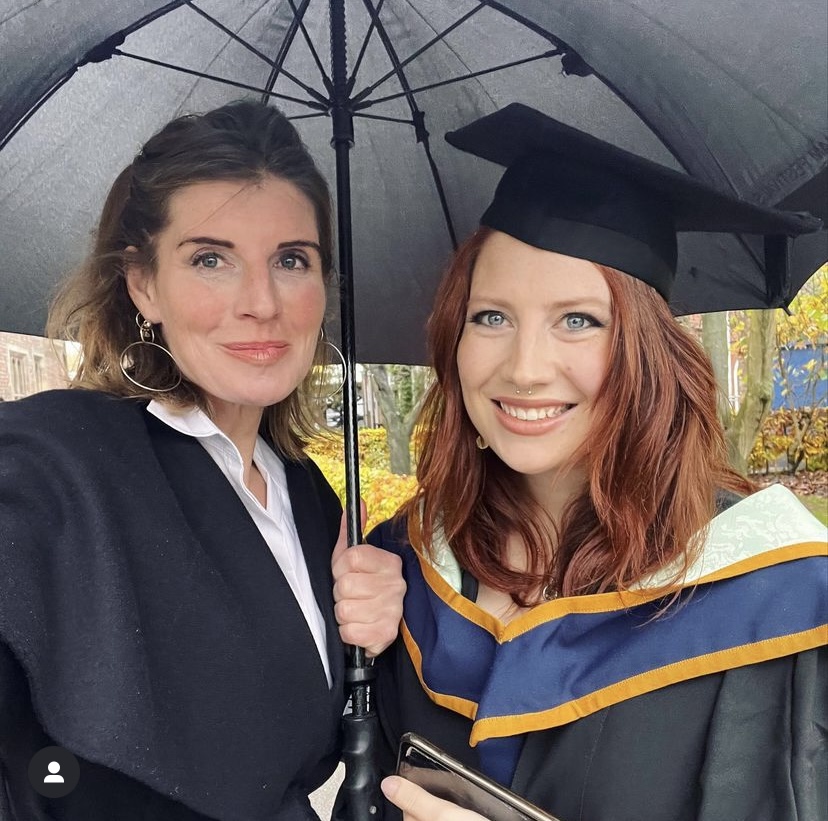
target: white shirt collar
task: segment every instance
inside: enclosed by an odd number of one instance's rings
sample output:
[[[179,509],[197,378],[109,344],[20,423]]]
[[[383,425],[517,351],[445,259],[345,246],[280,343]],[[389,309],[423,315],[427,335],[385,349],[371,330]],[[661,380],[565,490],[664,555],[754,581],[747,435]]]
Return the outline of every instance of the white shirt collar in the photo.
[[[182,433],[199,438],[215,435],[219,435],[226,439],[226,435],[222,432],[202,409],[196,406],[192,406],[188,408],[180,408],[168,405],[154,399],[147,405],[147,411],[174,429]]]
[[[235,444],[213,421],[202,409],[196,406],[181,408],[171,406],[157,400],[151,400],[146,410],[177,431],[201,440],[202,444],[212,453],[221,455],[225,472],[233,474],[227,476],[240,492],[245,492],[240,474],[236,476],[242,468],[242,458]],[[266,481],[270,481],[272,489],[278,494],[278,499],[269,499],[269,507],[279,515],[278,510],[290,504],[287,489],[287,482],[283,462],[273,450],[265,445],[261,437],[257,437],[254,447],[253,459]]]

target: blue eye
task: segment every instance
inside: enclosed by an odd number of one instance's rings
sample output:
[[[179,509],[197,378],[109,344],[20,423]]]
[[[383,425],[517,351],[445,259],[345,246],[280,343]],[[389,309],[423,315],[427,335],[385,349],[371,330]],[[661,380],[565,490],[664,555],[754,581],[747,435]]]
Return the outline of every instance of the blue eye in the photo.
[[[502,312],[491,310],[486,310],[475,313],[470,320],[473,324],[478,324],[486,327],[497,328],[501,327],[506,323],[506,317]]]
[[[577,313],[568,314],[564,317],[565,327],[569,330],[583,330],[592,327],[602,327],[602,323],[598,322],[595,318],[587,314]]]
[[[193,258],[192,263],[195,266],[210,269],[216,269],[219,265],[221,261],[221,256],[214,252],[209,251],[198,254]]]
[[[310,267],[309,260],[304,255],[293,252],[288,252],[283,254],[279,258],[279,264],[283,269],[291,271],[298,270],[303,270]]]

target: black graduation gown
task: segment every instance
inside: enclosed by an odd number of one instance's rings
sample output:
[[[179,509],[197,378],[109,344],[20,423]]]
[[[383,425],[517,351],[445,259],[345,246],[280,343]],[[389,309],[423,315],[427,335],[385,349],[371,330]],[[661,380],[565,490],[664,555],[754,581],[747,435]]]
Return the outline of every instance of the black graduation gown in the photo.
[[[694,678],[628,699],[561,726],[527,733],[510,787],[563,821],[821,821],[828,816],[828,654],[823,647],[794,655]],[[424,691],[402,639],[378,659],[377,707],[383,732],[382,770],[392,773],[399,735],[410,730],[426,737],[469,765],[481,770],[477,749],[469,745],[472,721],[433,702]],[[407,549],[404,528],[386,523],[370,534],[367,540],[398,553]],[[386,819],[399,818],[399,813],[389,806]]]
[[[343,655],[333,611],[330,556],[339,528],[339,502],[313,463],[285,463],[289,495],[314,592],[325,621],[333,686],[329,689],[313,638],[290,587],[236,493],[196,439],[176,432],[146,412],[144,403],[115,399],[96,392],[74,390],[45,393],[0,407],[0,820],[134,821],[275,821],[316,818],[306,796],[328,778],[338,762],[340,718],[344,704]],[[61,799],[41,798],[26,780],[29,760],[37,750],[52,743],[72,751],[80,761],[80,781],[73,792]]]

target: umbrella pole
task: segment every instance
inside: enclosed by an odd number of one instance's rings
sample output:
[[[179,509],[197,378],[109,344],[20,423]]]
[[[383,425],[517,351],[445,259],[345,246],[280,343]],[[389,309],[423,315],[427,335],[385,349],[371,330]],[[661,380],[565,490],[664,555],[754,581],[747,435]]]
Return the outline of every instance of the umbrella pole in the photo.
[[[331,112],[333,127],[332,144],[335,150],[342,348],[345,363],[344,402],[345,475],[346,483],[346,519],[349,544],[353,545],[362,542],[359,489],[355,354],[354,303],[349,152],[353,144],[353,119],[348,95],[345,17],[344,0],[330,0],[331,42],[333,93]],[[349,647],[350,662],[346,670],[346,680],[351,689],[351,712],[343,717],[345,777],[342,787],[350,821],[365,821],[382,818],[377,762],[378,722],[371,703],[370,682],[375,676],[373,667],[367,666],[363,647]]]

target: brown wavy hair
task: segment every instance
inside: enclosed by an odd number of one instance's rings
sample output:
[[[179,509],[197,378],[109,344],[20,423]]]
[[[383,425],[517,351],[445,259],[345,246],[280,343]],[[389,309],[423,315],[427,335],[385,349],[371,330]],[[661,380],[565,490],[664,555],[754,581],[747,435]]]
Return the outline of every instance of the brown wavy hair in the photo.
[[[292,183],[307,197],[314,209],[320,242],[323,275],[328,286],[333,279],[331,206],[328,187],[293,125],[277,108],[253,101],[236,101],[203,114],[182,116],[168,123],[148,141],[130,164],[119,174],[108,193],[96,231],[92,251],[82,265],[65,280],[52,303],[46,329],[51,338],[77,341],[82,347],[82,361],[69,387],[101,390],[117,396],[148,399],[157,398],[178,406],[198,405],[209,412],[208,402],[200,387],[184,378],[175,389],[161,393],[143,390],[124,377],[119,366],[122,350],[139,338],[135,318],[137,310],[128,293],[125,274],[128,265],[137,264],[154,273],[156,265],[155,240],[168,223],[169,200],[176,191],[198,182],[225,181],[256,184],[269,175]],[[301,458],[304,441],[316,433],[311,406],[315,378],[312,371],[302,385],[282,401],[264,410],[263,427],[279,451],[292,458]],[[180,373],[170,360],[148,346],[131,348],[132,374],[142,384],[161,387],[174,384]],[[328,346],[319,344],[314,364],[324,364]],[[156,341],[165,344],[162,327],[155,326]]]
[[[715,513],[715,494],[720,489],[747,495],[754,487],[728,466],[724,438],[716,410],[717,387],[709,360],[700,345],[674,320],[665,301],[648,285],[628,275],[599,265],[611,292],[613,317],[610,356],[606,378],[595,400],[590,436],[575,460],[586,462],[588,481],[581,494],[570,501],[557,524],[529,494],[524,479],[489,450],[481,451],[474,445],[477,434],[464,407],[457,365],[457,349],[463,329],[475,261],[492,229],[482,227],[458,249],[439,286],[429,324],[429,346],[436,377],[421,411],[416,496],[402,509],[408,518],[409,539],[416,548],[432,552],[432,535],[441,528],[461,566],[491,588],[510,593],[517,604],[525,605],[536,599],[538,589],[551,581],[564,596],[623,590],[667,566],[677,568],[672,581],[678,581],[696,554],[700,534]],[[518,534],[526,550],[526,570],[514,570],[506,561],[507,538]]]

